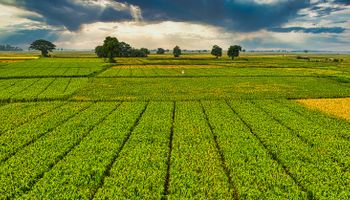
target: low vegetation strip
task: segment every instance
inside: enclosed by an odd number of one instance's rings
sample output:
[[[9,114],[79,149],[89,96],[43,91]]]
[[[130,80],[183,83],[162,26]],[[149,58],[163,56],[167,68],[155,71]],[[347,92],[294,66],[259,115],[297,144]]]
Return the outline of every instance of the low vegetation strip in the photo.
[[[311,99],[297,100],[297,102],[308,107],[312,109],[316,109],[334,116],[342,118],[350,121],[350,98],[338,98],[336,99]]]
[[[130,199],[134,198],[141,199],[161,199],[163,195],[164,188],[163,188],[167,170],[167,160],[169,137],[172,121],[172,117],[173,103],[160,103],[154,102],[149,104],[139,123],[132,132],[130,137],[110,170],[110,175],[105,178],[104,185],[100,188],[96,194],[95,199],[116,199],[121,198]]]
[[[224,68],[224,66],[212,65],[128,65],[124,65],[120,66],[115,66],[111,68],[114,69],[202,69],[219,68]]]
[[[292,131],[314,150],[322,152],[324,157],[328,157],[331,161],[332,160],[345,170],[350,169],[350,149],[348,148],[350,145],[350,141],[344,138],[339,135],[333,132],[335,131],[323,126],[327,124],[316,124],[310,121],[305,117],[301,116],[284,106],[274,102],[275,101],[254,101],[254,104],[257,105],[262,109],[266,111],[266,114],[271,116]]]
[[[0,80],[0,83],[3,82],[5,88],[0,91],[0,101],[7,101],[5,100],[14,101],[19,100],[28,101],[40,99],[48,99],[67,98],[71,95],[78,89],[82,87],[88,83],[88,78],[74,78],[70,79],[48,78],[40,78],[38,79],[22,79],[4,80]]]
[[[298,199],[306,197],[306,193],[300,189],[298,185],[293,180],[273,158],[269,154],[254,136],[250,132],[249,130],[239,118],[224,101],[219,101],[215,102],[211,101],[205,101],[203,104],[218,141],[233,179],[233,182],[237,188],[239,199],[262,199],[266,198],[279,199],[283,198],[288,199]]]
[[[263,99],[286,98],[296,99],[297,98],[306,98],[322,96],[327,97],[345,97],[350,95],[350,88],[346,84],[342,84],[326,78],[306,77],[209,77],[181,78],[171,77],[173,78],[92,78],[90,82],[84,87],[77,91],[72,99],[81,100],[98,100],[147,101],[151,100],[164,101],[201,100],[239,99]]]
[[[7,105],[0,108],[0,135],[2,135],[7,132],[15,129],[26,123],[30,122],[36,118],[42,115],[63,104],[62,102],[45,102],[43,103],[21,103],[7,104]]]
[[[33,188],[28,194],[23,197],[26,199],[56,199],[60,198],[73,199],[91,199],[106,175],[106,170],[111,162],[113,162],[114,157],[120,153],[120,149],[125,138],[127,137],[137,118],[145,107],[145,103],[123,103],[103,122],[99,125],[95,127],[93,131],[73,150],[63,159],[54,166]]]
[[[287,107],[292,111],[301,116],[305,117],[309,121],[315,124],[317,124],[327,128],[327,131],[339,136],[345,139],[350,140],[350,125],[347,121],[337,117],[333,117],[332,115],[328,115],[316,109],[310,109],[307,107],[294,101],[289,101],[280,99],[276,101],[282,106]]]
[[[234,199],[234,188],[231,188],[228,179],[222,166],[219,153],[218,153],[209,127],[206,122],[201,106],[198,102],[177,102],[176,107],[172,153],[170,173],[169,193],[168,196],[171,199],[179,199],[183,198],[188,199],[200,199],[204,198],[215,199]]]
[[[20,151],[0,166],[0,179],[2,180],[0,184],[0,198],[16,198],[25,193],[33,187],[37,181],[41,179],[47,171],[50,171],[53,166],[67,155],[75,146],[79,144],[82,139],[87,136],[93,127],[100,123],[101,120],[112,111],[114,110],[116,105],[113,103],[96,103],[89,108],[61,126]]]
[[[289,68],[271,68],[251,67],[241,68],[229,67],[217,66],[195,65],[191,65],[169,66],[165,65],[163,66],[155,66],[157,67],[149,66],[120,66],[111,68],[100,74],[99,77],[163,77],[161,76],[170,77],[199,77],[203,76],[210,77],[215,77],[219,76],[228,77],[232,76],[239,77],[257,77],[261,76],[272,77],[315,77],[337,75],[343,72],[331,69],[321,69]]]
[[[335,198],[348,199],[350,194],[346,188],[350,183],[349,174],[346,172],[338,165],[326,156],[323,155],[323,152],[312,148],[306,144],[297,136],[293,132],[265,113],[259,108],[252,103],[244,101],[232,101],[230,105],[247,124],[255,135],[259,138],[269,151],[274,155],[291,175],[299,185],[307,191],[309,197],[320,198]]]
[[[91,104],[71,103],[67,103],[60,107],[53,110],[42,116],[11,131],[8,131],[0,137],[0,160],[3,161],[7,160],[10,156],[14,155],[17,151],[24,147],[29,145],[35,141],[59,127],[63,123],[68,121],[80,112],[84,111]]]

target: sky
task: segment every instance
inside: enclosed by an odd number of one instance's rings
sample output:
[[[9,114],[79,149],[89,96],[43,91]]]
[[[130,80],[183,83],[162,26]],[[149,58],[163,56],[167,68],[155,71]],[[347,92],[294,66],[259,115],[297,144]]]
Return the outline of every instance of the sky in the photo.
[[[151,49],[160,48],[172,49],[177,44],[183,49],[210,49],[214,45],[218,45],[225,49],[229,46],[237,44],[248,50],[308,50],[331,51],[350,51],[350,0],[0,0],[0,44],[7,44],[27,48],[35,39],[45,39],[51,41],[60,48],[82,50],[89,50],[102,43],[105,37],[113,36],[138,48],[145,47]]]

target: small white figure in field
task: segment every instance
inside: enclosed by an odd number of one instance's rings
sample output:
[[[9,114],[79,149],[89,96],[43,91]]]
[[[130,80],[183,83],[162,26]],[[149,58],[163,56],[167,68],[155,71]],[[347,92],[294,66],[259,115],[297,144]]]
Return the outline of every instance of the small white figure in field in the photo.
[[[185,72],[186,71],[182,70],[182,74],[185,74]]]

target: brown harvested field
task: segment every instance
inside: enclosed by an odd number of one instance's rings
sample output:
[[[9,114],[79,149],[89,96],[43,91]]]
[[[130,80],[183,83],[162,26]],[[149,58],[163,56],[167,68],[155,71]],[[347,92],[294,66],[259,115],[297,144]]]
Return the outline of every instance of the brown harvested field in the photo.
[[[150,69],[202,69],[219,68],[224,68],[224,66],[208,65],[132,65],[128,66],[115,66],[111,68],[118,69],[122,68],[125,69],[143,69],[145,68]]]
[[[339,98],[337,99],[313,99],[297,100],[297,102],[306,106],[313,109],[316,109],[329,114],[345,119],[350,120],[350,98]]]

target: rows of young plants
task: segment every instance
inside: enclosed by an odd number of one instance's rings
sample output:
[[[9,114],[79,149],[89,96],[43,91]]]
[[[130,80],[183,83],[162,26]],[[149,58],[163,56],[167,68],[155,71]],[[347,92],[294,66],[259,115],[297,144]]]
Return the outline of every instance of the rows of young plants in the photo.
[[[287,107],[291,110],[303,117],[308,121],[309,121],[314,124],[320,125],[327,129],[328,132],[332,133],[336,136],[335,137],[339,136],[348,140],[350,140],[350,123],[344,120],[341,120],[335,117],[326,115],[326,114],[316,110],[311,110],[307,107],[301,106],[298,103],[289,101],[284,99],[279,99],[275,101],[279,103],[279,104]]]
[[[42,77],[50,77],[81,76],[86,76],[102,69],[103,63],[99,60],[85,59],[87,60],[79,59],[42,59],[38,60],[34,60],[22,62],[11,63],[5,66],[0,66],[0,78],[19,78]]]
[[[323,125],[315,123],[309,120],[305,117],[284,106],[281,104],[274,101],[254,101],[253,103],[260,108],[265,111],[267,115],[269,115],[293,132],[299,137],[307,144],[313,149],[322,153],[324,157],[327,157],[332,160],[345,170],[350,168],[350,147],[350,140],[345,138],[335,132],[339,131],[336,129],[331,129]],[[347,130],[350,131],[349,127]]]
[[[169,77],[189,77],[196,76],[194,77],[207,76],[211,77],[220,76],[234,76],[241,77],[268,76],[268,77],[273,76],[289,77],[312,76],[329,76],[343,73],[341,71],[337,71],[333,69],[317,69],[309,68],[311,69],[299,68],[262,68],[246,67],[242,68],[224,67],[215,66],[195,65],[183,65],[165,66],[167,65],[159,66],[151,66],[144,66],[140,67],[136,66],[121,66],[116,68],[112,68],[105,71],[98,76],[101,77],[160,77],[164,76]]]
[[[210,129],[205,120],[205,115],[203,114],[201,106],[199,102],[176,102],[173,134],[170,167],[170,176],[168,194],[169,199],[233,199],[235,195],[234,187],[230,184],[230,178],[226,173],[223,166]]]
[[[1,164],[0,169],[0,198],[2,199],[19,197],[31,189],[35,184],[39,180],[44,176],[46,172],[51,170],[51,168],[71,151],[88,135],[95,126],[99,124],[110,114],[115,110],[117,106],[116,103],[80,103],[83,104],[92,104],[89,108],[81,112],[70,120],[65,122],[58,127],[21,149],[14,155],[5,162]]]
[[[7,132],[15,129],[49,112],[53,109],[63,104],[62,102],[43,102],[39,103],[33,102],[35,103],[17,103],[2,105],[0,107],[0,135],[2,135]]]
[[[131,199],[136,197],[140,199],[162,199],[164,191],[164,184],[167,173],[167,160],[169,141],[172,124],[173,103],[159,102],[153,102],[148,105],[147,109],[132,132],[118,156],[108,172],[102,183],[103,183],[95,195],[95,199],[116,199],[120,198],[127,199]]]
[[[0,137],[0,160],[2,161],[6,160],[16,153],[20,149],[32,143],[36,140],[53,130],[64,122],[69,121],[73,117],[88,107],[87,104],[72,103],[54,102],[44,107],[47,108],[51,108],[51,110],[37,117],[31,121],[15,127],[11,130],[6,131]],[[40,111],[40,107],[38,106],[38,111]]]
[[[167,100],[171,101],[178,100],[203,100],[232,99],[244,98],[245,99],[266,98],[270,99],[275,98],[302,98],[335,97],[346,97],[350,95],[350,83],[340,83],[336,81],[325,78],[309,77],[208,77],[186,78],[94,78],[83,88],[78,91],[74,97],[76,99],[105,100],[139,100],[143,101],[152,100]]]
[[[247,199],[274,198],[278,199],[333,198],[348,199],[350,194],[347,189],[350,183],[350,177],[348,165],[348,149],[350,126],[348,122],[326,116],[285,100],[238,100],[236,101],[138,102],[109,103],[67,102],[35,103],[11,103],[0,106],[0,119],[7,120],[8,126],[1,124],[3,132],[0,138],[1,143],[0,188],[1,199],[11,198],[34,199],[75,199],[162,198],[177,199],[182,198]],[[11,112],[12,108],[18,112]]]
[[[260,143],[259,139],[254,136],[237,115],[232,110],[228,104],[224,101],[204,101],[202,103],[210,125],[217,140],[218,145],[222,151],[222,155],[225,160],[228,169],[231,173],[233,183],[237,189],[237,195],[239,199],[304,199],[308,196],[302,189],[285,170],[279,161],[274,158],[264,147],[264,145]]]
[[[1,87],[0,96],[0,100],[21,100],[44,99],[49,99],[62,98],[66,97],[70,95],[78,89],[84,86],[88,82],[88,78],[39,78],[35,79],[22,79],[0,80]]]
[[[123,103],[118,106],[117,110],[107,117],[105,121],[95,127],[85,139],[63,159],[59,162],[48,172],[43,177],[24,197],[30,199],[45,199],[49,198],[58,199],[91,199],[97,191],[97,189],[103,185],[105,176],[109,174],[110,169],[115,160],[120,157],[120,152],[130,136],[138,120],[145,109],[146,103],[138,102],[140,103]],[[131,148],[138,148],[137,144]],[[133,165],[129,165],[128,168],[133,168]],[[140,182],[134,182],[133,184],[140,184]],[[125,172],[125,176],[129,175]]]
[[[292,130],[281,123],[273,117],[269,115],[262,109],[251,102],[247,101],[231,101],[229,104],[238,115],[246,124],[254,135],[258,138],[265,147],[271,154],[285,169],[302,188],[307,192],[309,197],[317,198],[338,199],[347,199],[350,197],[350,193],[348,189],[350,182],[350,175],[348,169],[345,169],[328,157],[327,153],[317,148],[310,146],[303,138],[299,136]],[[308,129],[308,127],[303,127],[304,129]]]

